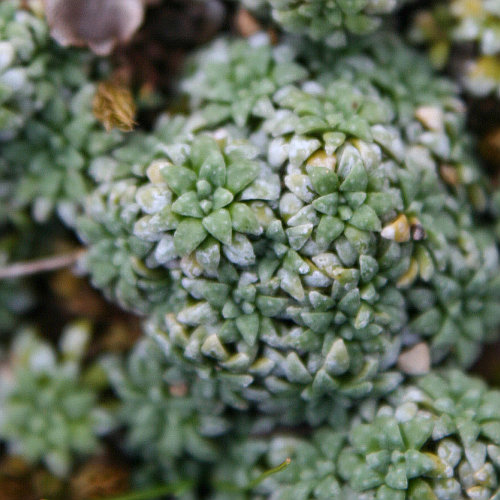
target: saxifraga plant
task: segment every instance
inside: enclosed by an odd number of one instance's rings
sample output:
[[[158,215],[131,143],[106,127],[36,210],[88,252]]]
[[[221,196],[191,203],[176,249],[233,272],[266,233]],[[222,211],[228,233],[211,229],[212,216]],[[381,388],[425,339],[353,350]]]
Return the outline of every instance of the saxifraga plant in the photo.
[[[450,83],[435,76],[426,61],[392,36],[380,35],[351,49],[336,51],[306,44],[295,51],[290,45],[273,46],[260,34],[248,42],[220,40],[197,57],[183,86],[192,102],[192,114],[180,129],[170,123],[172,132],[150,147],[142,147],[138,136],[134,147],[152,154],[144,163],[128,162],[124,154],[114,160],[118,174],[108,176],[88,198],[86,213],[80,220],[80,233],[91,249],[85,262],[94,282],[125,307],[150,315],[145,330],[161,343],[169,359],[190,371],[231,381],[243,398],[282,416],[285,401],[305,400],[309,419],[316,423],[328,417],[332,396],[348,400],[383,394],[396,388],[403,375],[393,368],[401,352],[423,341],[434,364],[447,359],[468,367],[476,358],[481,342],[493,337],[498,318],[499,277],[497,245],[488,227],[479,222],[489,203],[483,175],[472,157],[464,128],[463,106]]]
[[[500,453],[499,393],[461,372],[475,361],[482,344],[495,338],[500,321],[500,284],[497,224],[489,219],[499,204],[474,156],[473,143],[465,128],[465,110],[455,85],[436,75],[429,62],[390,32],[365,36],[379,25],[378,16],[394,11],[403,2],[271,0],[244,4],[270,14],[283,29],[306,38],[284,35],[276,43],[260,32],[247,40],[221,37],[193,57],[180,84],[186,116],[163,116],[151,132],[106,133],[91,111],[97,78],[107,73],[107,64],[82,51],[60,49],[52,40],[44,20],[14,0],[0,3],[0,130],[2,227],[19,227],[29,206],[36,222],[46,222],[54,211],[75,230],[87,249],[81,261],[93,284],[124,309],[143,315],[145,336],[124,359],[109,355],[103,363],[113,391],[114,415],[103,408],[82,361],[89,330],[81,323],[66,329],[57,351],[32,332],[17,334],[7,366],[13,377],[3,392],[0,434],[10,450],[65,477],[79,459],[100,450],[98,436],[119,422],[119,448],[136,462],[138,482],[189,480],[191,500],[202,492],[215,500],[343,500],[497,500]],[[417,347],[424,361],[411,358]]]
[[[66,224],[72,225],[78,211],[78,205],[92,187],[87,173],[89,160],[94,156],[103,154],[121,141],[121,134],[115,130],[108,134],[92,113],[92,102],[96,89],[95,75],[106,76],[106,61],[99,61],[88,52],[72,49],[62,49],[50,38],[49,29],[44,19],[28,9],[21,9],[21,3],[16,0],[6,0],[0,4],[0,142],[2,154],[2,163],[6,163],[11,177],[14,171],[17,185],[13,195],[15,209],[29,208],[35,222],[47,222],[55,209]]]

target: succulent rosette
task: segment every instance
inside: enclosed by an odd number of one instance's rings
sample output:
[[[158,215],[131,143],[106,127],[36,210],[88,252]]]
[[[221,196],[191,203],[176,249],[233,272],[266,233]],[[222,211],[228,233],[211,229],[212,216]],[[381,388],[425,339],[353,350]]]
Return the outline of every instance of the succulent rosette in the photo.
[[[490,389],[481,381],[456,371],[444,371],[411,381],[402,386],[386,400],[377,402],[372,400],[361,405],[357,414],[349,423],[331,428],[318,428],[307,438],[279,432],[264,439],[252,437],[231,443],[229,457],[218,466],[213,478],[216,499],[286,499],[290,498],[313,499],[359,499],[436,500],[471,498],[494,499],[498,494],[500,424],[498,420],[500,392]],[[283,463],[288,459],[290,463],[286,469],[273,474],[249,491],[244,489],[265,472]],[[237,484],[229,494],[217,486],[229,482]]]
[[[90,333],[88,324],[84,322],[74,322],[66,327],[61,340],[60,351],[56,352],[52,346],[38,337],[34,330],[27,328],[18,333],[11,351],[12,377],[4,378],[2,386],[2,413],[0,421],[0,435],[6,442],[12,453],[20,455],[32,463],[43,462],[55,475],[66,476],[76,460],[96,452],[99,448],[98,436],[110,430],[113,424],[112,415],[98,403],[96,390],[83,380],[81,361]]]
[[[50,43],[48,33],[48,28],[44,21],[31,12],[19,10],[20,3],[15,0],[3,1],[0,7],[0,52],[1,56],[0,71],[0,83],[2,91],[0,110],[0,141],[4,141],[13,138],[25,124],[29,117],[44,105],[46,97],[46,89],[43,81],[47,76],[47,47]],[[67,56],[63,56],[63,60],[68,60]]]
[[[0,141],[2,149],[2,160],[12,172],[17,172],[18,178],[13,196],[16,210],[29,207],[36,222],[46,222],[55,210],[66,224],[73,225],[78,212],[79,202],[88,192],[92,184],[87,172],[89,161],[95,156],[104,154],[121,141],[121,135],[117,130],[107,133],[92,113],[92,102],[96,89],[93,73],[105,75],[107,63],[99,64],[94,56],[83,51],[60,48],[50,37],[48,26],[42,17],[29,9],[21,10],[18,0],[6,0],[0,7]]]
[[[130,458],[136,485],[153,488],[132,497],[169,494],[220,500],[500,500],[500,392],[462,372],[475,362],[484,343],[497,340],[500,324],[500,198],[476,160],[458,87],[437,75],[431,63],[390,32],[373,33],[405,0],[242,0],[242,9],[227,9],[241,32],[250,33],[262,26],[247,10],[275,23],[268,33],[255,33],[246,39],[220,37],[193,55],[179,86],[182,116],[162,115],[151,130],[131,131],[135,109],[132,93],[117,82],[127,63],[109,80],[109,64],[92,53],[56,46],[41,13],[44,6],[56,40],[83,42],[48,4],[7,0],[0,3],[0,226],[0,266],[26,257],[52,239],[43,225],[45,239],[32,232],[28,212],[36,222],[48,222],[55,213],[76,232],[85,248],[77,266],[110,301],[143,318],[143,336],[133,347],[113,319],[89,349],[90,327],[84,320],[65,327],[57,348],[28,328],[19,330],[2,365],[0,431],[6,450],[63,478],[81,460],[102,450],[100,437],[107,434],[106,445]],[[444,0],[432,12],[419,15],[413,35],[434,43],[433,58],[443,65],[453,42],[467,42],[479,59],[467,63],[466,86],[477,96],[497,91],[500,11],[494,0]],[[0,282],[0,332],[13,332],[31,297],[22,280]],[[205,13],[214,19],[223,12],[216,0]],[[106,54],[113,44],[105,42],[93,50]],[[95,360],[109,346],[114,353]],[[146,40],[155,27],[147,22]]]
[[[151,155],[133,168],[128,155],[126,160],[114,159],[117,164],[128,165],[137,175],[103,182],[88,199],[86,216],[80,219],[80,232],[83,238],[92,243],[86,262],[97,286],[109,286],[111,292],[122,289],[121,285],[116,287],[116,278],[125,288],[118,294],[123,305],[143,312],[151,311],[156,304],[168,302],[168,289],[165,282],[171,270],[182,268],[186,277],[202,273],[213,278],[221,267],[230,273],[229,266],[245,267],[255,263],[256,256],[251,241],[263,233],[267,203],[276,203],[280,192],[279,178],[257,156],[255,147],[244,141],[225,135],[218,139],[216,134],[190,134],[177,128],[175,119],[169,126],[174,134],[184,135],[176,143],[167,141],[168,134],[151,145]],[[138,274],[143,276],[138,282],[145,296],[138,301],[134,277]],[[104,158],[96,163],[96,168],[107,164]],[[113,247],[113,258],[109,264],[109,252]],[[136,147],[145,146],[139,137]],[[117,156],[124,155],[121,149]]]
[[[225,122],[232,122],[241,128],[254,118],[260,119],[269,107],[269,101],[273,94],[282,86],[301,82],[309,77],[309,72],[296,59],[296,51],[291,45],[282,43],[272,46],[266,34],[258,34],[245,41],[226,38],[219,38],[205,48],[198,51],[191,59],[186,69],[186,74],[181,83],[181,88],[189,98],[191,107],[195,109],[201,108],[201,115],[191,118],[199,125],[212,126]]]
[[[133,234],[134,225],[141,213],[140,201],[136,201],[136,193],[140,187],[140,179],[146,177],[145,169],[155,157],[163,140],[168,143],[181,132],[184,125],[183,119],[166,122],[160,120],[154,134],[147,136],[138,132],[131,135],[126,144],[114,149],[111,154],[95,156],[89,166],[89,175],[97,186],[87,197],[84,211],[77,220],[78,235],[88,246],[88,252],[83,259],[83,267],[89,271],[93,285],[104,290],[105,294],[125,308],[143,313],[153,307],[155,303],[164,301],[168,295],[169,287],[169,277],[165,270],[153,268],[145,264],[145,260],[151,252],[153,245],[150,241],[141,240]]]
[[[404,0],[264,0],[241,0],[242,5],[261,16],[271,15],[272,19],[279,27],[288,32],[307,36],[314,40],[336,47],[347,44],[347,34],[362,35],[368,34],[379,28],[384,17],[394,12],[403,4]]]
[[[235,141],[224,146],[225,138],[221,139],[222,145],[213,137],[203,134],[194,138],[190,144],[177,143],[166,151],[165,161],[158,161],[149,167],[150,184],[143,187],[137,196],[142,202],[142,209],[146,214],[135,223],[134,232],[139,238],[156,241],[160,232],[155,232],[154,221],[162,215],[162,247],[171,251],[172,255],[164,254],[165,261],[185,257],[195,251],[214,253],[225,256],[228,260],[238,265],[245,266],[254,262],[247,236],[259,237],[263,229],[251,205],[255,201],[277,201],[280,193],[279,177],[257,159],[255,150]],[[209,268],[217,269],[218,261],[213,261],[206,264]]]
[[[463,107],[450,83],[435,77],[427,62],[395,38],[384,34],[345,50],[326,49],[309,44],[285,51],[295,76],[277,89],[278,54],[285,49],[271,46],[261,34],[247,42],[216,42],[191,70],[185,84],[194,112],[185,122],[165,119],[175,133],[158,138],[137,136],[137,144],[118,151],[113,160],[99,159],[101,166],[116,165],[98,179],[98,187],[89,198],[80,226],[82,237],[91,244],[85,264],[97,285],[126,308],[149,314],[146,329],[161,344],[169,360],[205,376],[232,379],[243,398],[278,413],[300,397],[308,415],[316,407],[319,420],[327,418],[333,394],[343,404],[350,399],[387,393],[400,383],[402,375],[393,369],[401,352],[421,343],[433,364],[448,359],[467,367],[475,360],[481,342],[492,339],[499,320],[498,249],[480,217],[490,204],[483,174],[470,154],[470,141],[464,133]],[[258,85],[264,72],[245,73],[242,55],[255,49],[273,83],[264,94]],[[307,55],[310,71],[306,79],[299,61]],[[233,113],[245,92],[245,114]],[[206,119],[215,107],[225,110],[217,119]]]
[[[225,405],[215,397],[217,393],[209,382],[189,380],[166,362],[163,354],[156,344],[149,339],[145,339],[137,344],[124,363],[116,358],[109,358],[104,361],[104,366],[110,378],[112,386],[121,402],[119,419],[127,428],[127,449],[148,462],[155,463],[167,473],[175,470],[175,464],[188,457],[209,463],[217,460],[220,452],[215,444],[218,437],[228,433],[231,428],[230,422],[224,414]]]
[[[378,36],[351,52],[335,52],[304,45],[315,79],[286,85],[266,98],[266,106],[257,105],[261,118],[248,124],[253,142],[262,150],[271,168],[283,181],[278,205],[269,205],[262,235],[253,244],[258,264],[232,276],[223,268],[215,280],[199,265],[174,276],[187,294],[185,303],[168,304],[148,322],[148,330],[162,343],[168,356],[198,371],[212,365],[214,377],[221,373],[237,375],[243,392],[261,403],[287,391],[313,404],[329,393],[357,398],[392,390],[402,376],[391,370],[402,349],[424,341],[434,364],[448,357],[467,367],[476,358],[481,342],[491,338],[498,320],[498,250],[486,227],[478,229],[477,222],[488,203],[483,174],[472,158],[467,140],[463,140],[463,107],[450,83],[435,78],[427,63],[393,37]],[[202,116],[219,98],[208,100],[206,92],[198,110]],[[201,68],[210,67],[210,56],[200,62]],[[247,89],[253,77],[247,74]],[[229,114],[223,124],[233,122]]]

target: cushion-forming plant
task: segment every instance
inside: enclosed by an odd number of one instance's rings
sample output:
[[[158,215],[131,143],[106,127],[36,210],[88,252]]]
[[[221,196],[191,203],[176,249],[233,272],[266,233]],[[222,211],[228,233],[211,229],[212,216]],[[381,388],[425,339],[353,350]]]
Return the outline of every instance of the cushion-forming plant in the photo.
[[[318,428],[308,437],[278,432],[265,439],[251,438],[233,441],[226,461],[221,461],[212,476],[215,492],[212,498],[219,500],[228,499],[317,500],[458,500],[466,498],[496,499],[500,493],[498,489],[500,429],[499,415],[500,405],[500,392],[490,389],[481,381],[457,371],[451,370],[430,374],[402,385],[386,400],[379,401],[371,400],[361,404],[353,418],[344,426]],[[243,489],[267,470],[282,463],[287,459],[292,460],[287,469],[271,476],[250,492],[238,493],[237,488],[229,493],[217,490],[217,485],[230,481]]]
[[[112,423],[112,416],[97,402],[97,394],[94,388],[86,384],[82,377],[81,359],[89,339],[90,327],[85,321],[71,323],[66,327],[61,338],[59,353],[49,343],[39,338],[33,329],[27,328],[17,334],[12,347],[10,365],[12,372],[11,380],[6,379],[2,380],[2,412],[0,420],[0,437],[6,441],[12,453],[17,454],[34,463],[41,461],[55,474],[61,476],[67,475],[76,457],[87,456],[99,450],[98,435],[108,431]]]
[[[498,254],[494,237],[478,223],[489,202],[483,175],[471,155],[463,121],[463,107],[450,83],[435,77],[427,62],[392,36],[382,35],[351,49],[338,51],[309,45],[296,49],[272,45],[260,34],[248,42],[220,40],[196,58],[183,85],[194,112],[175,132],[145,147],[138,136],[135,148],[152,154],[138,166],[134,152],[127,173],[126,157],[120,162],[119,174],[101,183],[88,200],[80,225],[82,236],[91,244],[86,263],[95,283],[127,308],[150,314],[146,329],[161,343],[169,359],[193,371],[232,379],[246,399],[274,408],[273,395],[284,394],[291,400],[301,397],[314,406],[326,396],[324,412],[312,412],[316,419],[326,418],[331,395],[359,398],[391,391],[402,379],[393,366],[402,350],[424,341],[434,364],[447,357],[466,367],[475,360],[481,342],[492,337],[499,318]],[[307,54],[310,71],[306,71],[300,54]]]
[[[135,461],[138,481],[188,481],[194,486],[185,498],[194,499],[203,492],[215,500],[458,500],[464,498],[497,500],[500,463],[500,393],[461,372],[475,361],[482,343],[495,339],[500,320],[499,230],[489,215],[499,212],[499,195],[491,196],[488,180],[477,164],[456,85],[435,75],[429,62],[389,32],[365,36],[402,3],[396,0],[277,0],[241,2],[252,11],[270,15],[289,35],[259,33],[246,40],[221,37],[194,55],[180,84],[186,116],[162,116],[152,132],[107,133],[91,111],[98,79],[110,75],[107,62],[83,51],[59,48],[51,39],[44,19],[16,0],[0,2],[0,223],[2,230],[26,231],[27,206],[36,222],[46,222],[55,210],[67,225],[74,226],[87,251],[81,261],[93,284],[124,309],[143,315],[145,335],[125,358],[106,357],[103,367],[116,397],[105,410],[84,357],[90,334],[86,323],[71,324],[64,332],[57,350],[30,330],[18,333],[5,365],[11,375],[1,387],[0,435],[10,450],[65,477],[76,461],[100,450],[98,437],[120,423],[119,447]],[[477,41],[489,61],[475,64],[488,70],[498,51],[494,2],[453,2],[453,37]],[[1,282],[0,329],[12,330],[17,290],[15,282]],[[472,89],[485,94],[495,85],[483,79]]]
[[[110,358],[104,361],[104,366],[109,374],[112,386],[120,399],[121,403],[119,418],[128,428],[127,448],[145,459],[165,469],[173,468],[175,461],[183,457],[190,456],[203,462],[214,462],[221,457],[214,443],[216,438],[228,432],[232,426],[224,414],[224,405],[217,396],[217,391],[215,386],[202,380],[190,380],[167,363],[163,354],[156,344],[149,339],[145,339],[137,344],[124,364],[116,358]]]
[[[265,17],[270,15],[279,27],[291,33],[304,35],[328,45],[337,47],[347,43],[347,34],[365,35],[374,31],[380,26],[385,15],[395,12],[406,0],[241,0],[241,4],[257,14]]]
[[[87,172],[90,158],[104,153],[119,142],[121,137],[117,130],[107,134],[92,112],[92,100],[97,88],[92,78],[93,72],[105,76],[107,63],[101,62],[101,69],[95,58],[83,51],[61,48],[50,38],[48,26],[44,20],[28,10],[21,10],[18,0],[8,0],[0,4],[0,143],[3,160],[11,172],[18,172],[19,181],[14,196],[16,207],[30,207],[34,219],[38,222],[46,222],[55,209],[66,223],[72,225],[78,211],[78,201],[85,197],[91,185]]]

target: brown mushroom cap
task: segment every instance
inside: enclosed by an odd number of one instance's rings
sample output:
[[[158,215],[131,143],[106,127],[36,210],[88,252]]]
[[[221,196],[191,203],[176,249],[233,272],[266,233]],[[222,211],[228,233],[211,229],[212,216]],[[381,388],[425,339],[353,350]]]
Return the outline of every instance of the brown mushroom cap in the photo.
[[[45,11],[47,20],[50,27],[52,37],[58,42],[63,45],[89,46],[91,50],[100,55],[105,55],[110,53],[116,44],[128,41],[135,32],[142,22],[144,14],[144,5],[142,0],[45,0]]]

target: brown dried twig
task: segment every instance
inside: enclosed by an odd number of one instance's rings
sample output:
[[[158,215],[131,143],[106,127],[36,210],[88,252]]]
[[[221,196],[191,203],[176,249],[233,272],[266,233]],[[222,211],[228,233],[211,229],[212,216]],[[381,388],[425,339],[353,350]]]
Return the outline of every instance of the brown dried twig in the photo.
[[[52,271],[71,266],[76,263],[81,256],[88,250],[80,248],[79,249],[63,254],[36,260],[20,262],[8,265],[0,268],[0,279],[9,279],[32,275],[38,273]]]

